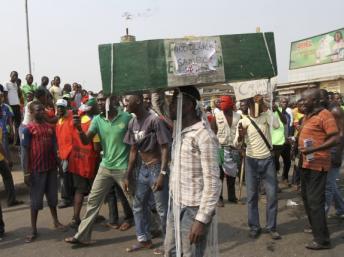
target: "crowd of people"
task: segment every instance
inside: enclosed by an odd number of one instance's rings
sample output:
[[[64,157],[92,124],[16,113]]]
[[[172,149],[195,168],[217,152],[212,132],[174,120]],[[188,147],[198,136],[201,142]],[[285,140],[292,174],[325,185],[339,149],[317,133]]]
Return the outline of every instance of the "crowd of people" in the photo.
[[[26,77],[26,84],[22,85],[16,71],[10,73],[10,81],[0,86],[0,103],[2,110],[0,118],[0,169],[6,191],[8,207],[24,203],[17,200],[11,171],[12,159],[9,144],[20,146],[20,156],[25,183],[30,188],[31,231],[24,242],[31,243],[38,237],[37,220],[45,195],[56,229],[65,231],[67,227],[77,230],[74,236],[65,238],[67,244],[89,245],[94,223],[101,218],[98,213],[104,202],[108,203],[109,217],[106,226],[123,231],[135,226],[137,243],[128,248],[128,252],[153,248],[152,239],[160,236],[164,238],[164,247],[153,249],[154,253],[175,256],[177,251],[183,256],[205,256],[211,247],[217,248],[213,229],[217,208],[224,207],[223,181],[226,180],[228,201],[233,204],[237,203],[236,188],[238,177],[244,178],[246,187],[248,215],[249,237],[257,239],[262,232],[269,234],[274,241],[282,238],[277,229],[278,199],[277,195],[281,190],[280,185],[295,186],[295,190],[301,192],[308,221],[304,232],[313,233],[313,239],[306,247],[314,250],[331,248],[326,219],[333,202],[338,217],[344,218],[344,201],[336,184],[342,162],[344,143],[344,120],[343,101],[340,94],[317,89],[307,89],[296,104],[291,104],[284,96],[270,106],[262,95],[235,102],[235,97],[227,95],[220,96],[215,100],[213,108],[202,108],[200,92],[193,86],[180,87],[173,91],[173,95],[168,97],[162,92],[116,96],[102,92],[94,93],[84,89],[77,83],[61,85],[61,77],[54,77],[49,88],[49,77],[43,76],[39,87],[30,73]],[[62,225],[58,218],[57,207],[62,209],[71,206],[75,209],[69,226]],[[266,195],[266,226],[262,229],[259,218],[258,203],[260,195]],[[0,239],[4,234],[4,224],[0,206]],[[119,218],[117,200],[122,204],[124,215],[123,219]],[[87,202],[85,213],[81,218],[81,210],[86,196]],[[279,182],[280,158],[284,164]],[[62,198],[58,204],[58,190]]]

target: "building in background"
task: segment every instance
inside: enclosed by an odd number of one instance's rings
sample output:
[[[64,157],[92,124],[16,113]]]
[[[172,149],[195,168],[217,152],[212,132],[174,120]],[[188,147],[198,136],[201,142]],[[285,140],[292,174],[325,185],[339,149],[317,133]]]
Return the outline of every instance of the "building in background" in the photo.
[[[309,38],[296,41],[291,43],[290,59],[288,77],[288,83],[277,84],[277,90],[279,95],[286,95],[290,96],[291,100],[296,100],[300,98],[300,95],[305,89],[314,87],[321,88],[334,92],[338,92],[344,95],[344,28],[336,30]]]

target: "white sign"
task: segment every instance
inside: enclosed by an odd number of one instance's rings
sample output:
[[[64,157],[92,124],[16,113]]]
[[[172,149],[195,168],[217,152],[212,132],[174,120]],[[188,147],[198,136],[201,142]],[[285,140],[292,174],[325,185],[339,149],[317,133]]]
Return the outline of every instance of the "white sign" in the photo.
[[[195,75],[212,71],[215,71],[218,64],[216,53],[216,40],[206,40],[204,41],[191,41],[177,42],[173,45],[172,50],[172,57],[174,62],[175,70],[175,75]]]
[[[240,100],[247,99],[253,97],[257,95],[264,95],[269,94],[271,90],[273,91],[275,83],[272,82],[269,84],[267,79],[262,79],[260,80],[255,80],[242,82],[230,83],[234,90],[236,98],[236,100]]]
[[[170,39],[164,40],[166,63],[168,79],[168,87],[175,87],[187,85],[195,85],[216,83],[220,83],[225,81],[224,69],[222,52],[221,41],[219,37],[199,37],[191,39]]]

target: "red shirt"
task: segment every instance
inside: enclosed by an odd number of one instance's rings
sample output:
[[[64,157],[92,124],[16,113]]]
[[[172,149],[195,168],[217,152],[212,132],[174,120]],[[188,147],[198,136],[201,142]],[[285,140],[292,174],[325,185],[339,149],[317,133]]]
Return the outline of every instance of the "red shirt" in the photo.
[[[43,172],[51,170],[56,168],[56,143],[54,130],[49,124],[45,123],[40,123],[30,122],[23,130],[23,138],[22,142],[23,146],[28,148],[28,163],[30,173],[39,172]]]

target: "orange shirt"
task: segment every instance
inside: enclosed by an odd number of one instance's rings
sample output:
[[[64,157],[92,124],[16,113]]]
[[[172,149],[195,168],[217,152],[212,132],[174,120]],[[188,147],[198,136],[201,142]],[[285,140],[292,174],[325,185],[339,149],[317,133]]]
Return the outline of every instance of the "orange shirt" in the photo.
[[[69,160],[69,165],[68,167],[70,172],[89,179],[93,179],[96,173],[96,169],[97,161],[99,157],[97,152],[94,149],[94,143],[99,143],[100,139],[97,134],[93,139],[93,143],[85,145],[81,142],[80,137],[78,131],[74,128],[72,131],[73,145]],[[87,115],[83,115],[81,118],[81,124],[82,130],[86,133],[90,126],[92,119]]]
[[[328,110],[324,109],[316,113],[309,117],[305,115],[302,125],[301,133],[300,133],[298,142],[300,147],[304,147],[304,140],[311,139],[313,143],[313,147],[317,147],[323,144],[329,135],[333,134],[338,133],[338,129],[334,118],[332,114]],[[319,171],[329,171],[331,164],[330,149],[314,152],[314,159],[308,162],[305,155],[303,155],[303,160],[302,167],[308,169]]]
[[[68,111],[66,117],[62,118],[59,119],[56,125],[56,133],[59,156],[60,160],[67,160],[69,157],[70,153],[72,149],[72,132],[74,128],[73,124],[73,120],[72,118],[73,116],[71,111]]]

